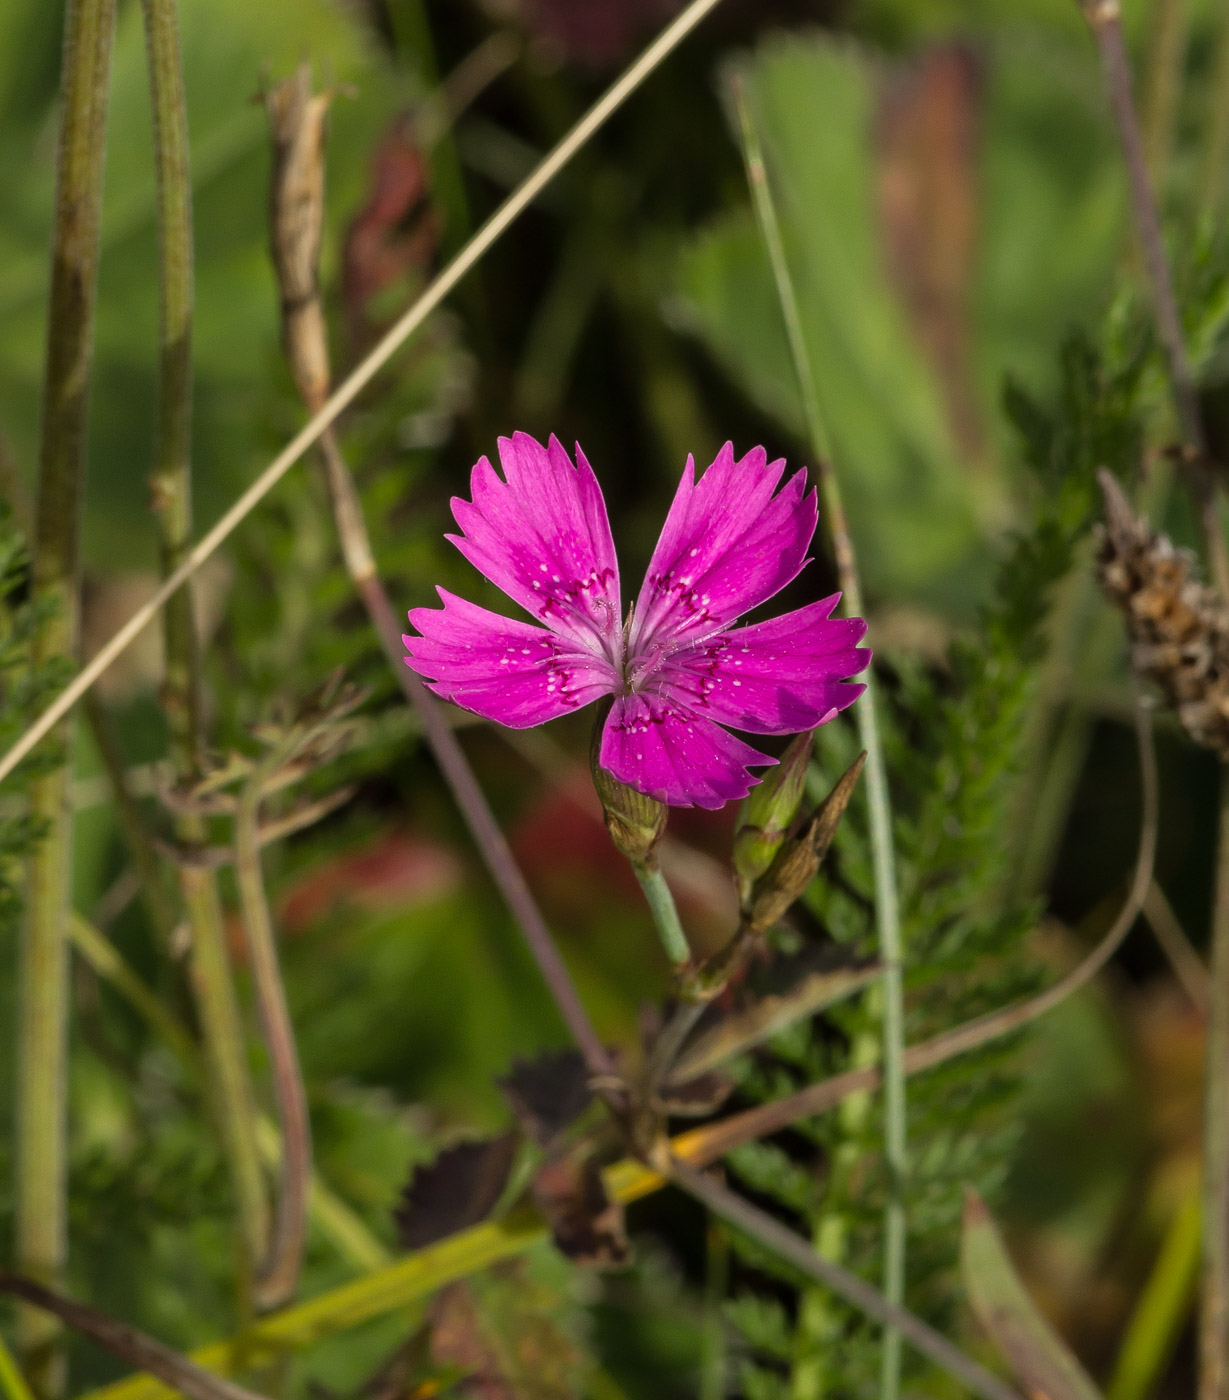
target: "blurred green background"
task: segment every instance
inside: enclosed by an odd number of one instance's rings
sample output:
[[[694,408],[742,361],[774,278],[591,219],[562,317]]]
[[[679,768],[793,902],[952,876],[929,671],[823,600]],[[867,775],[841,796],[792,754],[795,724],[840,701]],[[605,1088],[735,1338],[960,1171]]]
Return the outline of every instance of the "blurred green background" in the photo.
[[[1073,328],[1112,338],[1134,277],[1122,176],[1092,45],[1074,0],[726,0],[518,223],[343,421],[387,585],[399,610],[428,603],[437,582],[500,606],[442,539],[473,460],[513,427],[581,442],[603,482],[629,588],[642,570],[687,453],[704,466],[725,439],[808,462],[801,406],[730,120],[727,75],[742,67],[787,200],[781,212],[868,594],[872,644],[888,666],[938,668],[949,640],[974,622],[1029,491],[1000,398],[1008,374],[1044,404],[1059,391],[1059,347]],[[339,812],[266,857],[324,1174],[391,1247],[390,1211],[410,1167],[460,1131],[497,1130],[507,1117],[492,1077],[565,1034],[408,718],[339,565],[316,466],[298,466],[201,577],[212,733],[219,752],[339,665],[372,690],[362,741],[341,763],[358,792]],[[344,372],[677,6],[646,0],[182,0],[182,35],[193,155],[197,276],[194,466],[197,521],[207,525],[257,473],[303,418],[280,351],[267,228],[268,135],[259,93],[305,57],[331,88],[325,276],[336,373]],[[1103,981],[1046,1022],[1034,1039],[1003,1211],[1031,1285],[1091,1369],[1102,1378],[1196,1160],[1202,1026],[1141,926]],[[79,967],[73,1049],[73,1283],[101,1305],[184,1347],[232,1326],[226,1177],[200,1107],[165,1052],[108,988]],[[146,504],[155,385],[154,185],[141,13],[125,0],[114,58],[84,540],[86,651],[106,638],[153,586],[157,542]],[[1064,646],[1046,674],[1032,758],[1011,830],[1017,895],[1041,901],[1037,957],[1065,967],[1081,945],[1080,923],[1120,887],[1133,855],[1137,802],[1119,629],[1085,586],[1064,592]],[[585,775],[587,716],[519,736],[471,728],[464,739],[604,1036],[630,1046],[640,1003],[661,994],[667,970],[632,878],[608,846]],[[62,10],[40,0],[0,4],[0,465],[14,511],[28,510],[38,436]],[[532,1268],[617,1395],[695,1395],[707,1326],[701,1219],[682,1199],[663,1195],[632,1212],[639,1261],[629,1275],[579,1281],[544,1254]],[[1146,121],[1188,283],[1198,283],[1213,54],[1224,7],[1213,0],[1129,0],[1124,9]],[[134,892],[97,754],[82,730],[74,900],[172,1001],[179,993]],[[1216,799],[1213,762],[1164,729],[1160,881],[1197,946],[1205,942]],[[730,925],[727,814],[678,813],[666,866],[695,939],[711,948]],[[151,631],[99,686],[134,766],[163,756],[158,646]],[[303,1394],[350,1394],[407,1327],[396,1317],[303,1357]],[[13,937],[0,945],[0,1259],[8,1253]],[[1181,10],[1180,89],[1171,115],[1155,92],[1159,27]],[[347,1276],[325,1241],[313,1240],[306,1293]],[[73,1353],[77,1389],[116,1374],[118,1365],[83,1347]],[[1211,402],[1218,382],[1217,336],[1191,326]],[[817,598],[833,578],[822,552],[785,601]],[[1186,1395],[1190,1337],[1183,1340],[1162,1394]],[[1167,524],[1188,543],[1192,528],[1176,495]],[[1154,371],[1147,388],[1164,440],[1163,390]]]

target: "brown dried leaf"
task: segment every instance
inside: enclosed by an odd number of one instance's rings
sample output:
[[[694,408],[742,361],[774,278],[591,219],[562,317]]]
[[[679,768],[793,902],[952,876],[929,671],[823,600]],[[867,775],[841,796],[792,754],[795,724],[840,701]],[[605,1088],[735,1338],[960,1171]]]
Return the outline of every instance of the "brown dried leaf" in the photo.
[[[444,1150],[430,1166],[416,1168],[394,1215],[402,1245],[409,1250],[420,1249],[485,1219],[500,1197],[508,1181],[520,1141],[519,1133],[511,1132],[496,1138],[462,1143]]]
[[[1099,534],[1098,571],[1103,590],[1126,615],[1133,667],[1157,683],[1192,738],[1229,759],[1229,614],[1213,591],[1194,578],[1191,556],[1175,548],[1165,535],[1153,532],[1146,519],[1137,518],[1114,478],[1104,470],[1097,475],[1105,501],[1106,521]]]
[[[592,1101],[588,1070],[581,1054],[574,1047],[542,1052],[533,1058],[515,1061],[510,1073],[496,1082],[526,1133],[544,1147],[549,1146],[559,1134],[580,1116]]]
[[[630,1261],[630,1250],[625,1231],[622,1207],[608,1197],[600,1169],[592,1159],[573,1156],[547,1163],[538,1173],[533,1184],[533,1195],[549,1224],[555,1244],[566,1255],[579,1263],[604,1268],[622,1267]]]

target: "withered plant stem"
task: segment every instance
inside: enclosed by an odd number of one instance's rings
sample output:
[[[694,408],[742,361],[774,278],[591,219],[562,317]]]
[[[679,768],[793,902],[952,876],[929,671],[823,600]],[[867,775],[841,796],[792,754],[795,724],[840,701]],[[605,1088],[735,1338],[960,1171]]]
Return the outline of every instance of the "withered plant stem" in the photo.
[[[1195,460],[1189,465],[1189,478],[1203,530],[1211,574],[1222,600],[1229,600],[1229,553],[1219,515],[1216,490],[1207,460],[1207,448],[1195,386],[1165,246],[1157,200],[1149,172],[1135,104],[1118,0],[1080,0],[1099,50],[1108,95],[1126,167],[1134,226],[1151,290],[1153,309],[1180,431]]]
[[[159,312],[159,356],[154,463],[150,479],[151,502],[158,530],[164,580],[181,568],[192,546],[191,418],[192,395],[193,244],[190,159],[176,0],[142,0],[153,127],[157,193]],[[191,942],[191,977],[210,1074],[210,1099],[219,1124],[235,1195],[247,1272],[257,1269],[267,1246],[269,1231],[268,1205],[256,1137],[256,1112],[243,1025],[233,981],[216,872],[194,857],[206,843],[207,829],[199,815],[178,815],[174,827],[186,855],[176,871]],[[172,764],[179,784],[189,785],[200,776],[201,722],[200,656],[189,580],[167,598],[163,619],[165,673],[161,696],[170,731]]]
[[[312,1144],[309,1111],[294,1031],[284,988],[273,925],[264,884],[259,823],[261,801],[266,780],[288,755],[277,747],[254,769],[239,798],[235,818],[235,869],[241,904],[253,985],[273,1081],[278,1123],[282,1139],[279,1183],[272,1232],[253,1281],[253,1297],[258,1309],[267,1310],[284,1305],[297,1290],[306,1242],[309,1190],[312,1172]]]
[[[676,1158],[670,1162],[669,1175],[675,1183],[730,1226],[754,1240],[812,1280],[844,1298],[848,1303],[886,1327],[890,1326],[932,1362],[983,1400],[1023,1400],[1018,1391],[991,1373],[914,1314],[894,1304],[865,1281],[817,1253],[806,1240],[713,1177]]]
[[[1206,1016],[1210,998],[1210,978],[1208,969],[1177,918],[1169,901],[1159,884],[1154,880],[1150,885],[1143,907],[1143,913],[1170,965],[1176,978],[1196,1010]]]
[[[67,0],[61,78],[62,96],[33,554],[32,592],[35,601],[54,609],[32,643],[31,663],[36,668],[61,659],[76,660],[79,642],[80,573],[79,540],[87,445],[88,393],[92,354],[110,69],[116,0]],[[45,1284],[58,1284],[66,1261],[67,1041],[70,997],[67,925],[71,904],[73,814],[71,792],[76,726],[70,719],[59,727],[60,762],[30,785],[30,811],[47,829],[28,861],[25,918],[19,961],[14,1257],[19,1268]],[[45,1397],[57,1393],[65,1382],[57,1322],[45,1313],[22,1307],[18,1319],[18,1340],[26,1373],[36,1393]]]

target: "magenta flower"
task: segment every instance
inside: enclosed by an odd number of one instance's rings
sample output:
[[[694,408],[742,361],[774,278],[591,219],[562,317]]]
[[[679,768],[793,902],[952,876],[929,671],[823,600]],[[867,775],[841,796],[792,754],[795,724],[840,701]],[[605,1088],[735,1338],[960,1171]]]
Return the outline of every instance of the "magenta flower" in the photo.
[[[525,433],[498,440],[503,479],[484,456],[472,470],[472,502],[454,497],[451,505],[462,535],[447,536],[472,564],[543,625],[505,618],[439,588],[443,609],[415,608],[408,618],[421,635],[406,636],[407,662],[438,696],[514,729],[535,726],[606,696],[614,697],[600,743],[599,764],[619,780],[668,804],[714,808],[745,795],[757,781],[747,766],[776,763],[720,726],[764,734],[796,733],[824,724],[855,700],[865,686],[844,681],[867,666],[871,652],[857,646],[867,627],[861,619],[831,619],[839,594],[767,621],[734,629],[736,619],[777,593],[802,570],[817,521],[816,497],[800,470],[777,492],[785,464],[758,447],[737,461],[728,442],[698,482],[690,456],[635,605],[623,621],[617,562],[603,495],[578,444],[575,466],[555,436],[545,448]]]

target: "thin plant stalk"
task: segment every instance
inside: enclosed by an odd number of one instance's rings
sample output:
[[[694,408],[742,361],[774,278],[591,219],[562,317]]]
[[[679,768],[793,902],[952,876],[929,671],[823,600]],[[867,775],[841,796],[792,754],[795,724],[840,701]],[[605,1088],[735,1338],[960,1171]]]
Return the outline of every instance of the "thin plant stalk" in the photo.
[[[803,1238],[714,1178],[677,1159],[668,1168],[673,1181],[730,1226],[754,1240],[813,1281],[834,1292],[875,1321],[895,1330],[930,1360],[982,1400],[1022,1400],[1020,1393],[976,1362],[916,1316],[895,1305],[862,1279],[815,1252]]]
[[[654,860],[650,862],[632,862],[633,870],[643,891],[663,947],[673,966],[677,969],[687,964],[692,954],[682,926],[675,901],[659,865]]]
[[[154,135],[159,246],[159,361],[155,458],[150,480],[151,502],[158,528],[163,578],[172,577],[185,561],[192,542],[191,422],[192,393],[193,244],[190,160],[176,0],[142,0]],[[242,1022],[234,987],[215,872],[199,858],[208,833],[200,815],[179,814],[174,827],[184,852],[178,867],[179,886],[190,934],[191,976],[210,1073],[211,1100],[220,1125],[235,1196],[247,1270],[257,1269],[267,1246],[270,1225],[264,1180],[255,1135],[255,1109]],[[200,660],[190,584],[169,596],[163,614],[165,674],[161,697],[170,732],[172,762],[178,783],[188,786],[200,776],[201,720]]]
[[[1221,1400],[1229,1390],[1229,768],[1222,768],[1219,839],[1213,913],[1204,1103],[1203,1206],[1203,1258],[1200,1321],[1199,1400]]]
[[[1207,444],[1163,236],[1158,204],[1146,161],[1143,139],[1132,93],[1131,75],[1122,28],[1119,0],[1079,0],[1098,46],[1107,90],[1127,172],[1133,221],[1152,294],[1153,310],[1181,436],[1193,459],[1189,464],[1188,479],[1203,529],[1212,579],[1222,598],[1229,601],[1229,553],[1219,515],[1215,482],[1208,465]]]
[[[111,51],[115,24],[115,0],[68,0],[65,17],[62,100],[32,574],[33,598],[55,609],[33,642],[34,667],[78,655],[80,579],[79,537],[87,443],[88,390],[92,352]],[[18,1268],[50,1286],[60,1283],[67,1252],[66,1182],[69,974],[66,928],[71,902],[73,816],[71,790],[76,726],[70,719],[59,727],[60,763],[30,785],[32,817],[46,823],[46,833],[28,860],[26,913],[19,962],[15,1258]],[[65,1381],[56,1320],[25,1306],[18,1312],[18,1341],[32,1389],[43,1397],[58,1392]]]
[[[1154,189],[1164,192],[1172,148],[1189,31],[1188,0],[1154,0],[1143,116],[1144,141],[1148,168]]]
[[[1202,1015],[1207,1015],[1210,997],[1210,980],[1208,970],[1176,916],[1168,899],[1159,884],[1154,880],[1150,886],[1144,905],[1143,913],[1175,975],[1195,1009]]]
[[[1213,70],[1209,91],[1210,110],[1205,124],[1206,136],[1199,187],[1200,212],[1210,221],[1218,214],[1223,203],[1229,160],[1229,6],[1221,6],[1221,16]]]
[[[730,1253],[728,1234],[723,1224],[710,1220],[706,1234],[705,1269],[699,1400],[725,1400],[729,1365],[726,1326],[723,1309],[729,1291]]]
[[[871,671],[865,673],[866,690],[855,707],[861,744],[866,752],[866,774],[875,894],[875,917],[883,975],[880,985],[884,1079],[884,1154],[889,1177],[889,1196],[884,1215],[884,1294],[890,1305],[899,1306],[904,1298],[906,1237],[904,1186],[908,1165],[904,1054],[903,956],[890,801],[882,742],[876,714],[876,689]],[[856,558],[833,465],[832,444],[822,406],[821,393],[808,352],[799,307],[758,132],[740,78],[736,75],[732,83],[749,183],[765,248],[771,265],[813,449],[819,462],[820,486],[846,614],[862,615],[863,604]],[[895,1400],[900,1384],[900,1336],[890,1324],[884,1332],[880,1394],[884,1400]]]
[[[315,412],[304,426],[187,554],[181,564],[108,640],[0,760],[0,782],[42,740],[164,607],[168,599],[202,566],[373,379],[501,237],[609,119],[721,0],[693,0],[653,41],[502,204]]]
[[[312,1169],[312,1149],[310,1119],[297,1046],[281,973],[274,931],[262,873],[259,815],[265,782],[287,754],[276,748],[254,771],[239,797],[235,818],[235,870],[243,914],[253,985],[272,1073],[282,1145],[279,1188],[272,1236],[254,1282],[254,1299],[262,1311],[283,1305],[295,1292],[301,1270],[307,1230],[308,1195]]]

